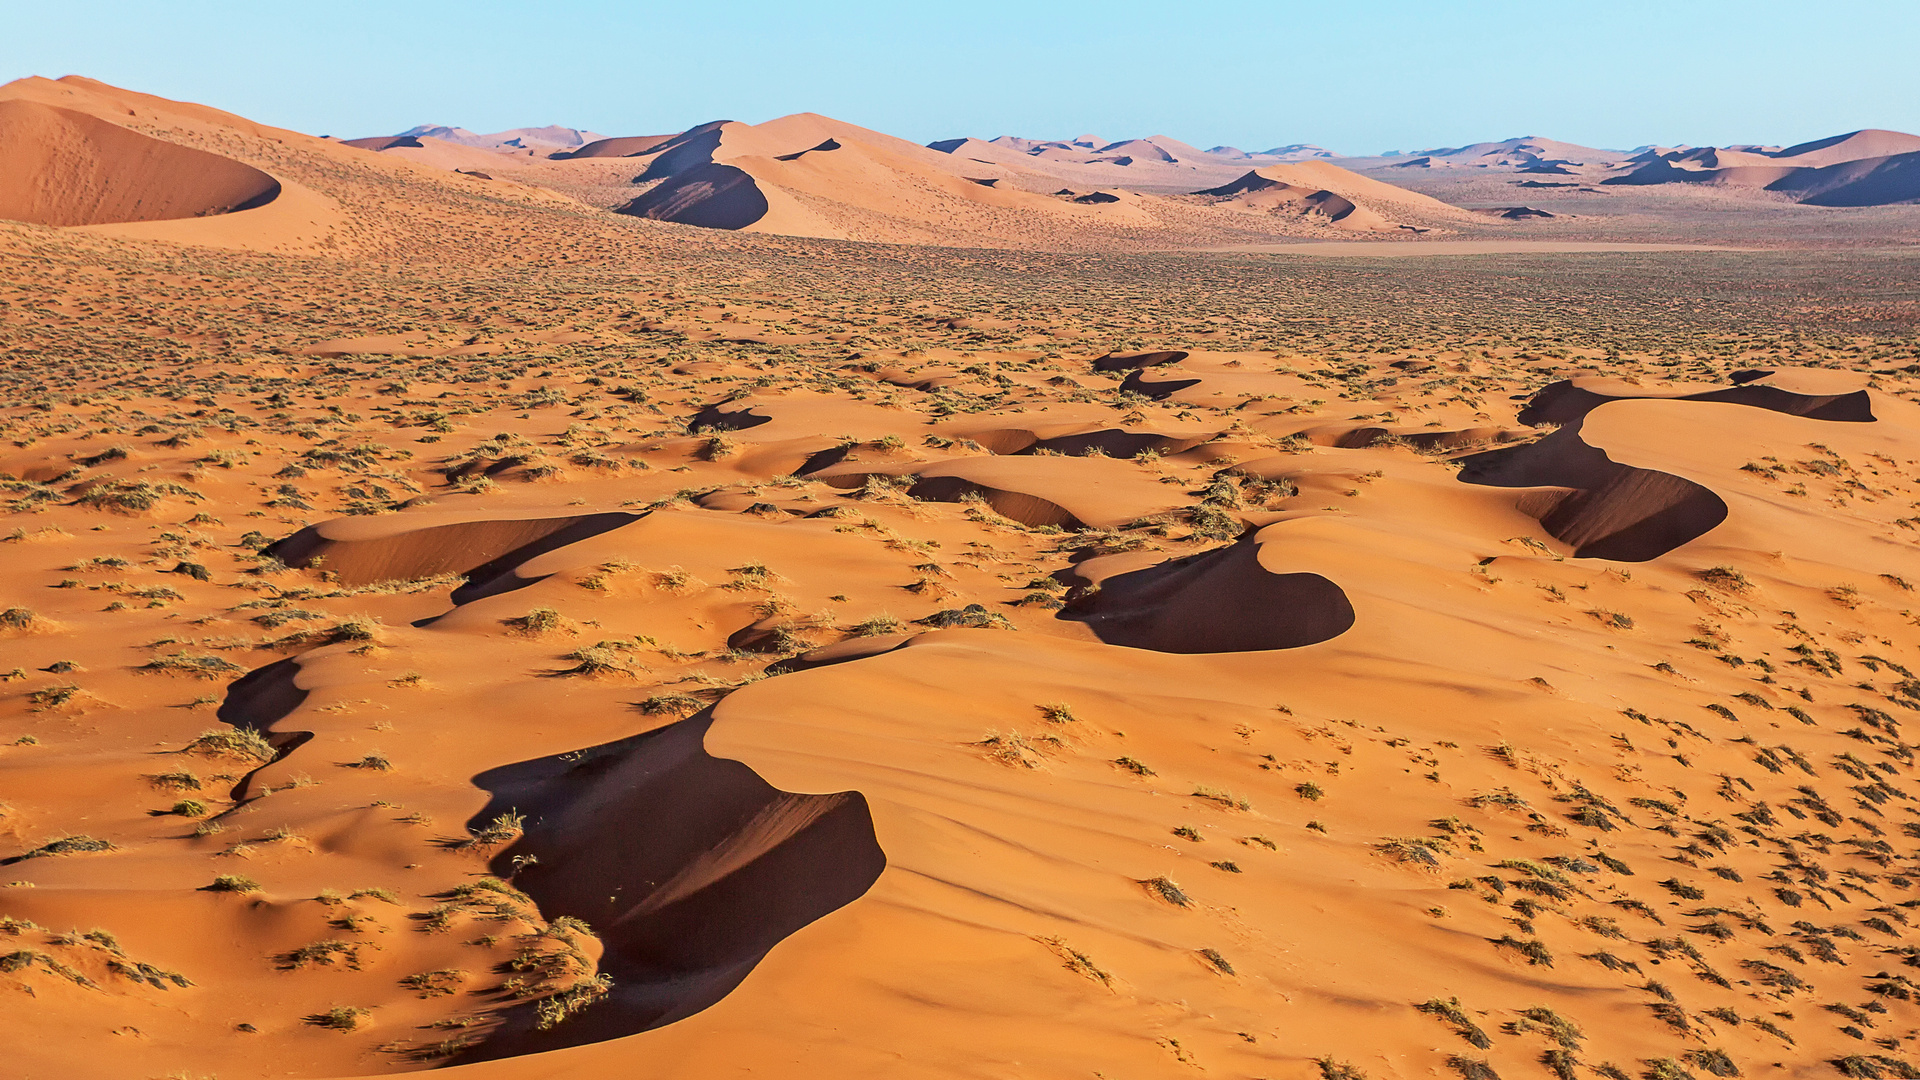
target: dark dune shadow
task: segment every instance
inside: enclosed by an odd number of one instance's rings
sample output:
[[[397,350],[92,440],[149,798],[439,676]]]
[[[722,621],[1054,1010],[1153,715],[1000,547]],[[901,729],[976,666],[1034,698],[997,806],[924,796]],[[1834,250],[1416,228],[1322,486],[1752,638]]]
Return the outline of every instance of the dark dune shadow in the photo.
[[[418,137],[401,135],[396,136],[371,137],[341,140],[341,145],[374,151],[381,151],[400,148],[424,148]]]
[[[731,121],[715,121],[700,125],[648,147],[645,152],[658,154],[632,182],[637,184],[674,176],[713,162],[712,153],[719,148],[722,128]]]
[[[789,154],[776,156],[775,160],[784,161],[794,161],[800,159],[809,153],[831,151],[840,149],[841,145],[834,138],[829,138],[815,146]]]
[[[734,166],[708,162],[676,173],[656,187],[616,209],[616,213],[712,229],[737,230],[757,222],[768,213],[769,203],[750,174]]]
[[[688,421],[688,431],[736,431],[749,429],[771,422],[772,417],[754,414],[751,407],[727,412],[720,404],[705,406]]]
[[[1182,390],[1198,385],[1203,380],[1197,379],[1179,379],[1156,382],[1149,382],[1143,378],[1140,370],[1135,370],[1130,372],[1120,387],[1121,390],[1134,392],[1155,400],[1162,400]]]
[[[331,540],[316,526],[310,526],[265,548],[265,553],[296,569],[317,565],[336,575],[342,584],[358,587],[383,581],[412,580],[442,574],[468,575],[467,590],[538,554],[636,521],[644,514],[605,512],[570,517],[469,521],[429,527],[366,540]],[[477,598],[455,592],[456,603]]]
[[[297,658],[287,658],[254,670],[231,683],[215,715],[223,723],[264,733],[271,731],[273,725],[300,707],[310,693],[294,684],[299,671]]]
[[[1727,504],[1708,488],[1676,475],[1614,463],[1602,450],[1583,441],[1577,421],[1538,441],[1467,456],[1459,477],[1462,482],[1494,487],[1558,487],[1572,491],[1532,493],[1521,500],[1518,508],[1539,520],[1549,534],[1575,548],[1575,557],[1637,562],[1653,560],[1707,533],[1727,519]]]
[[[772,948],[785,938],[864,894],[886,866],[865,800],[859,793],[791,794],[772,787],[741,762],[710,756],[702,746],[712,715],[704,713],[662,729],[580,752],[505,765],[475,778],[493,797],[474,825],[512,809],[526,815],[523,837],[496,857],[494,869],[504,877],[521,861],[513,882],[536,901],[544,917],[573,916],[587,921],[605,945],[600,967],[614,982],[608,996],[552,1031],[533,1030],[531,1006],[516,1007],[501,1030],[455,1062],[501,1058],[616,1038],[673,1023],[713,1005],[734,989]]]
[[[309,691],[299,688],[295,681],[300,671],[297,658],[287,658],[254,670],[231,683],[216,712],[217,719],[231,726],[261,734],[274,749],[276,763],[313,738],[311,730],[275,731],[275,725],[298,709],[309,696]],[[243,775],[229,795],[238,804],[246,802],[253,778],[264,764]],[[237,806],[219,816],[238,810]]]
[[[1016,453],[1033,454],[1044,450],[1071,456],[1083,456],[1094,452],[1117,458],[1130,458],[1146,450],[1153,450],[1163,454],[1179,453],[1209,441],[1211,436],[1179,438],[1148,432],[1130,432],[1118,429],[1104,429],[1039,440]]]
[[[1191,355],[1188,351],[1173,350],[1126,354],[1107,354],[1094,360],[1092,366],[1096,372],[1113,372],[1165,365],[1185,360]]]
[[[464,571],[467,581],[452,592],[451,599],[457,605],[526,587],[544,579],[539,577],[521,578],[513,572],[520,566],[538,556],[625,526],[646,517],[646,513],[604,512],[583,517],[543,537],[521,546],[483,564]]]
[[[1051,526],[1071,530],[1085,529],[1086,525],[1072,513],[1054,502],[1031,494],[992,487],[954,476],[922,478],[908,489],[907,494],[912,498],[943,502],[961,502],[972,496],[981,497],[997,514],[1032,527]]]
[[[849,454],[852,447],[843,445],[828,448],[811,454],[794,473],[803,476],[841,463]]]
[[[1601,405],[1618,400],[1674,400],[1731,403],[1820,420],[1839,422],[1875,422],[1869,394],[1863,390],[1837,395],[1803,395],[1768,386],[1750,384],[1754,378],[1762,378],[1772,372],[1740,372],[1734,379],[1742,385],[1672,398],[1603,395],[1574,385],[1570,379],[1555,382],[1537,392],[1518,416],[1521,424],[1573,423]]]
[[[1354,626],[1355,612],[1343,589],[1316,573],[1273,574],[1258,563],[1259,540],[1250,535],[1230,545],[1106,579],[1097,592],[1071,602],[1058,618],[1085,623],[1101,640],[1111,644],[1182,654],[1276,650],[1302,647],[1335,638]]]

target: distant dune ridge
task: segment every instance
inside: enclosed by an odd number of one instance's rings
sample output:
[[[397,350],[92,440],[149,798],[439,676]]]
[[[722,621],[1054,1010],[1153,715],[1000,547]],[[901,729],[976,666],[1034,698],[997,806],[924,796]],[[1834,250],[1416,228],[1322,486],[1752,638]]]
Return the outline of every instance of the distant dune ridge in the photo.
[[[759,124],[720,120],[665,134],[614,136],[554,124],[483,134],[447,125],[420,125],[392,135],[336,140],[282,133],[271,136],[294,153],[363,155],[489,182],[521,199],[575,201],[631,217],[702,228],[836,239],[1000,247],[1229,246],[1354,234],[1406,240],[1487,234],[1486,230],[1559,229],[1590,214],[1578,207],[1461,198],[1464,208],[1409,188],[1446,195],[1476,175],[1525,177],[1521,186],[1598,192],[1685,184],[1833,208],[1920,202],[1920,137],[1873,129],[1790,146],[1681,147],[1612,152],[1534,136],[1366,158],[1341,157],[1313,144],[1291,143],[1252,153],[1224,145],[1205,150],[1169,136],[949,139],[923,146],[818,114],[800,113]],[[0,168],[0,215],[40,225],[112,227],[245,246],[318,242],[337,222],[340,208],[239,157],[215,133],[230,128],[253,137],[265,129],[212,110],[133,95],[81,79],[20,81],[0,90],[0,131],[14,151]]]
[[[1381,230],[1393,228],[1384,215],[1409,210],[1441,218],[1460,214],[1459,209],[1425,196],[1319,161],[1271,165],[1249,172],[1230,184],[1194,193],[1214,197],[1225,203],[1258,210],[1297,209],[1299,213],[1323,216],[1331,223],[1348,229]]]
[[[1660,151],[1653,149],[1634,158],[1637,167],[1601,182],[1612,185],[1700,184],[1733,189],[1754,189],[1782,194],[1799,202],[1819,206],[1871,206],[1920,202],[1920,137],[1886,130],[1869,129],[1774,150],[1718,150],[1711,148]]]
[[[606,138],[596,133],[557,125],[513,129],[489,134],[478,134],[462,128],[433,125],[420,125],[399,133],[400,137],[429,137],[479,149],[496,150],[528,150],[548,152],[581,147]]]

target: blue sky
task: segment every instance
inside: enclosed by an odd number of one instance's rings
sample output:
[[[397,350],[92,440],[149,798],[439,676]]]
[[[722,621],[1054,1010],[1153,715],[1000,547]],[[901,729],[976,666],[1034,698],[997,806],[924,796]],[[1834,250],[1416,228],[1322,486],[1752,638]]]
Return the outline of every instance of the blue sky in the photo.
[[[1795,142],[1867,126],[1920,131],[1920,2],[1893,0],[1663,0],[1282,3],[1221,0],[1200,5],[1074,0],[808,4],[728,0],[667,4],[432,2],[233,3],[220,0],[118,2],[15,0],[0,45],[0,78],[78,73],[147,92],[205,103],[275,125],[343,137],[389,133],[430,121],[485,131],[555,122],[615,134],[666,133],[709,119],[759,120],[811,110],[922,142],[955,135],[1060,137],[1089,131],[1108,138],[1164,133],[1205,147],[1225,143],[1248,149],[1311,141],[1348,154],[1423,148],[1530,134],[1616,149],[1651,143]]]

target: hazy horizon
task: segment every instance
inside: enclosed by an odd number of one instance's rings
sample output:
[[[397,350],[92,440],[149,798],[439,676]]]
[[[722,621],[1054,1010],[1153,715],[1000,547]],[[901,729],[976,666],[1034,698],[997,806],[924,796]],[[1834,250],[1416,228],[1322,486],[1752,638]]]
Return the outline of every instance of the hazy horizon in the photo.
[[[20,10],[0,58],[0,77],[82,75],[314,134],[356,138],[437,123],[483,132],[555,124],[616,135],[665,133],[717,118],[757,121],[812,111],[921,142],[962,136],[1060,138],[1090,131],[1113,140],[1161,133],[1201,147],[1232,145],[1248,150],[1308,142],[1353,157],[1532,136],[1615,150],[1645,145],[1791,144],[1868,127],[1920,131],[1920,76],[1906,59],[1920,36],[1920,9],[1875,1],[1831,4],[1811,23],[1785,4],[1710,0],[1681,9],[1638,0],[1599,11],[1546,10],[1508,0],[1477,0],[1439,10],[1402,0],[1367,0],[1340,10],[1286,11],[1233,2],[1169,24],[1165,9],[1133,1],[1036,10],[996,0],[959,11],[901,11],[868,2],[801,14],[760,0],[730,0],[695,11],[633,9],[580,1],[549,6],[537,20],[501,2],[380,7],[358,0],[318,9],[269,9],[205,0],[164,10],[112,1]]]

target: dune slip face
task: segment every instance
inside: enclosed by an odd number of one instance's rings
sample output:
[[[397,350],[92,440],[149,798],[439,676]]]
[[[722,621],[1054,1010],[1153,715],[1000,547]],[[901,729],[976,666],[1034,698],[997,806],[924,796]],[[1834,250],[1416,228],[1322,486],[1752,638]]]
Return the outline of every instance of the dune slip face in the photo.
[[[1875,251],[1481,253],[1472,259],[1288,259],[1190,248],[1321,236],[1366,213],[1470,241],[1580,225],[1583,213],[1510,223],[1394,197],[1382,175],[1580,184],[1646,164],[1530,138],[1345,169],[1315,147],[1201,151],[1171,139],[969,140],[921,148],[815,115],[638,137],[547,127],[485,135],[437,125],[370,141],[319,139],[82,80],[27,80],[0,93],[0,115],[40,132],[77,177],[124,178],[109,150],[156,154],[141,177],[229,176],[187,150],[279,182],[272,202],[204,217],[0,225],[0,1011],[9,1077],[352,1077],[448,1069],[483,1080],[761,1076],[987,1077],[1890,1077],[1920,1074],[1920,804],[1907,730],[1920,703],[1920,350],[1911,331],[1911,256]],[[1628,185],[1528,199],[1720,199]],[[1811,169],[1890,143],[1798,147]],[[1773,200],[1788,224],[1841,210]],[[744,206],[740,228],[680,219]],[[1668,164],[1735,168],[1735,148]]]

